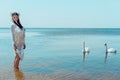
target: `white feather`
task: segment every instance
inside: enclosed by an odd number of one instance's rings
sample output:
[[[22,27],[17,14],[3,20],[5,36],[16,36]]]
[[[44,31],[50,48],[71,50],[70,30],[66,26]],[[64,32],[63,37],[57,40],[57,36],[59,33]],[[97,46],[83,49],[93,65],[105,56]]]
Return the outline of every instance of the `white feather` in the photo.
[[[82,51],[82,52],[89,53],[90,51],[88,47],[85,47],[85,52],[83,48]]]
[[[112,48],[110,48],[106,51],[109,53],[115,53],[116,51],[116,49]]]
[[[105,43],[106,51],[108,53],[116,53],[117,50],[113,48],[109,48],[108,50],[107,43]]]

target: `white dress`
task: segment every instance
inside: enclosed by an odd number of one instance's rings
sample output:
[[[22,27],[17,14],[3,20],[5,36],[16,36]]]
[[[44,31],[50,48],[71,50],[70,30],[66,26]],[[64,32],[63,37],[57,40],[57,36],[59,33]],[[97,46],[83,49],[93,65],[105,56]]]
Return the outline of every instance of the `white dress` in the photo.
[[[17,49],[16,48],[15,53],[17,53],[19,56],[21,61],[23,59],[24,55],[24,51],[23,47],[24,49],[25,38],[24,40],[25,36],[25,29],[23,27],[22,31],[17,25],[12,25],[11,28],[12,35],[13,39],[13,41],[16,45]]]

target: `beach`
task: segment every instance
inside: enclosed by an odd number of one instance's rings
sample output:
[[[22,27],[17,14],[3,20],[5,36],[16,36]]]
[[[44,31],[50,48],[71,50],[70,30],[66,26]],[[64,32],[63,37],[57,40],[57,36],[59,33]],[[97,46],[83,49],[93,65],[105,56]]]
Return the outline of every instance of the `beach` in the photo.
[[[120,78],[120,63],[119,58],[120,60],[120,47],[119,43],[120,39],[120,29],[112,28],[60,28],[27,28],[26,31],[26,39],[25,37],[27,47],[24,54],[24,59],[21,61],[20,66],[20,70],[15,70],[13,67],[13,62],[15,53],[14,53],[12,45],[12,38],[11,33],[9,28],[2,28],[0,31],[0,60],[0,80],[119,80]],[[109,48],[114,48],[118,51],[117,52],[116,54],[112,53],[106,55],[105,51],[105,47],[104,44],[107,43]],[[89,47],[90,53],[88,54],[83,55],[82,51],[83,47],[83,42],[85,41],[86,46]]]

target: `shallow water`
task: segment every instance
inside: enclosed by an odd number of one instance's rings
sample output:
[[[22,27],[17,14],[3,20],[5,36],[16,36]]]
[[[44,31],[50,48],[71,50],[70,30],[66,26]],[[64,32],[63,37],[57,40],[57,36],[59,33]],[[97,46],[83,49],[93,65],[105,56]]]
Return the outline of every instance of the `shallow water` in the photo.
[[[34,75],[33,79],[40,80],[37,78],[41,77],[45,78],[42,80],[48,80],[44,77],[47,76],[49,80],[51,79],[56,80],[69,80],[68,78],[63,76],[66,73],[67,76],[71,76],[71,80],[79,80],[79,78],[83,80],[87,79],[90,80],[120,80],[117,78],[120,78],[119,73],[120,75],[120,68],[119,70],[120,64],[120,47],[119,43],[120,39],[120,29],[105,29],[107,28],[101,29],[88,29],[90,28],[82,29],[77,29],[73,28],[73,29],[68,28],[68,29],[64,28],[56,29],[48,29],[50,28],[42,29],[36,29],[32,28],[34,29],[26,29],[26,43],[27,47],[25,51],[25,56],[23,61],[21,61],[20,68],[20,69],[24,75],[24,77],[28,80],[32,79],[30,75]],[[14,53],[12,47],[12,43],[11,34],[9,29],[1,29],[0,32],[0,45],[1,43],[0,50],[0,57],[1,65],[0,63],[1,69],[1,74],[0,79],[15,79],[14,71],[12,67],[13,65]],[[107,43],[109,48],[111,47],[116,48],[117,52],[116,54],[112,53],[108,53],[106,56],[104,43]],[[83,40],[87,44],[85,45],[89,47],[91,53],[83,55],[82,51],[83,45]],[[10,72],[11,76],[9,77],[7,71]],[[8,78],[4,77],[8,75]],[[3,74],[7,73],[6,75]],[[53,78],[58,77],[55,79]]]

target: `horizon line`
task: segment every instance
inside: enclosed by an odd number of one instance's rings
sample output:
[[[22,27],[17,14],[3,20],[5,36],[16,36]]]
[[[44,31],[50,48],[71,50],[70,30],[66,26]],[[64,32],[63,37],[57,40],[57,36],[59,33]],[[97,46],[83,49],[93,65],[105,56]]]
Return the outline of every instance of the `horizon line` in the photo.
[[[62,28],[66,28],[66,29],[70,27],[68,27],[25,27],[28,29],[37,28],[35,29],[40,28],[53,28],[51,29],[55,28],[59,28],[57,29]],[[97,29],[104,28],[114,28],[118,29],[120,27],[80,27],[80,28],[99,28]],[[0,27],[0,28],[5,29],[11,28],[9,27]],[[79,27],[74,27],[76,28],[76,29],[79,28]],[[70,29],[74,28],[72,27],[71,26]]]

